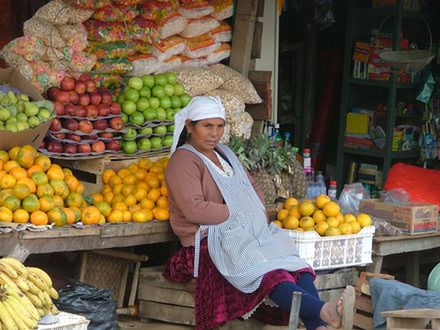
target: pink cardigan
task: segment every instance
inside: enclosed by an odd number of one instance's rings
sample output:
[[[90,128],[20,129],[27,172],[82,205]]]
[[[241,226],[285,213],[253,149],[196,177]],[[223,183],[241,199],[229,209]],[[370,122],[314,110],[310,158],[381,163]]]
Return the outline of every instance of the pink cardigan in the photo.
[[[170,221],[171,227],[180,240],[182,246],[189,246],[194,245],[194,238],[200,224],[216,224],[221,223],[227,220],[229,216],[229,211],[215,182],[202,160],[195,154],[188,150],[180,149],[173,154],[168,164],[165,175],[169,195]],[[264,195],[254,180],[248,173],[249,178],[252,185],[256,191],[264,205]]]

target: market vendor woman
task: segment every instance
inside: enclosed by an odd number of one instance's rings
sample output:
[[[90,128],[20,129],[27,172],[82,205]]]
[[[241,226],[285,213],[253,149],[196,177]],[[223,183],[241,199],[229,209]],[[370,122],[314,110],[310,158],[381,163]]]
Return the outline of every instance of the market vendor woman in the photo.
[[[286,231],[267,221],[263,194],[230,148],[218,143],[224,133],[225,111],[218,97],[195,97],[183,110],[176,114],[175,120],[174,143],[171,149],[172,154],[166,170],[166,180],[169,192],[171,226],[180,240],[182,247],[168,262],[164,275],[168,280],[182,282],[196,278],[195,306],[196,316],[196,329],[208,329],[216,327],[229,320],[248,317],[256,311],[267,323],[278,324],[286,322],[291,305],[293,291],[302,291],[302,297],[299,315],[307,329],[326,329],[327,325],[341,329],[344,308],[353,308],[354,291],[350,286],[339,301],[325,303],[320,300],[313,282],[315,275],[310,265],[299,257],[297,249]],[[278,305],[281,310],[273,308]]]

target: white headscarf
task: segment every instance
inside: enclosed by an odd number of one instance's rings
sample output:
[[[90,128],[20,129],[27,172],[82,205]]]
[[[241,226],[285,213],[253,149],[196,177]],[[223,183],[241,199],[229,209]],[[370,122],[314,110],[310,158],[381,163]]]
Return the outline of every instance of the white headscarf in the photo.
[[[170,156],[176,150],[179,139],[182,132],[185,126],[186,120],[195,121],[211,118],[220,118],[224,120],[226,119],[225,110],[218,97],[204,96],[195,96],[190,102],[187,106],[180,111],[176,113],[174,120],[175,120],[175,126],[173,136],[173,143],[171,147]]]

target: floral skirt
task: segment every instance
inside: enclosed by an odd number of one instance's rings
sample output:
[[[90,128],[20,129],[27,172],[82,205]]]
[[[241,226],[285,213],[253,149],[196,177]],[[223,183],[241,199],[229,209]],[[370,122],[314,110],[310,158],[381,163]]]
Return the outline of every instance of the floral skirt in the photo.
[[[259,287],[255,292],[249,294],[241,292],[233,286],[222,276],[213,263],[209,255],[207,240],[202,239],[200,249],[199,274],[195,284],[195,318],[196,324],[195,329],[211,329],[220,326],[228,321],[236,319],[255,310],[251,316],[267,324],[276,325],[288,325],[289,314],[276,307],[272,307],[262,303],[276,286],[283,282],[296,282],[297,277],[303,272],[315,273],[310,267],[291,273],[284,270],[275,270],[265,274]],[[183,247],[169,259],[163,275],[166,279],[180,283],[187,282],[193,279],[194,255],[194,246],[190,247]]]

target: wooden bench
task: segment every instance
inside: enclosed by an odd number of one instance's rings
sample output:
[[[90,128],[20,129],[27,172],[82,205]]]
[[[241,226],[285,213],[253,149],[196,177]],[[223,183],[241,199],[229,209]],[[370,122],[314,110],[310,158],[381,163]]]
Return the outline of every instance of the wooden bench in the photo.
[[[440,330],[440,310],[436,309],[410,309],[408,310],[399,310],[382,312],[381,315],[387,318],[387,330],[414,329],[412,330],[421,329],[433,329]],[[426,327],[430,324],[430,327]]]

